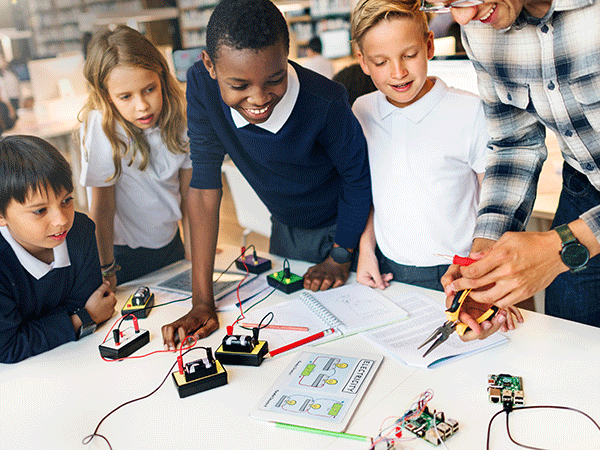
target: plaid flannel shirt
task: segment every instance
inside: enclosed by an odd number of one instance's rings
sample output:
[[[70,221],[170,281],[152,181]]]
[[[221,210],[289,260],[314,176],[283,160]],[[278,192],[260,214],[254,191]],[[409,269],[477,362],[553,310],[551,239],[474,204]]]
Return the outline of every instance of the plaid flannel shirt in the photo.
[[[522,231],[525,227],[532,212],[540,170],[547,155],[545,144],[545,126],[557,134],[562,153],[566,161],[585,174],[596,189],[600,189],[600,0],[555,0],[549,12],[541,19],[535,18],[523,11],[510,30],[501,32],[479,22],[472,22],[462,28],[464,46],[478,73],[478,87],[483,100],[490,136],[491,153],[483,186],[475,237],[498,239],[505,231]],[[600,204],[581,216],[600,242]]]

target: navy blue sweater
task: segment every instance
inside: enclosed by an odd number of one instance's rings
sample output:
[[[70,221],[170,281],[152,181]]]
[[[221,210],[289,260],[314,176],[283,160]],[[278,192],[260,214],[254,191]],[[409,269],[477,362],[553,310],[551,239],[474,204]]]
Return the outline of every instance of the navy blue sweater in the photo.
[[[371,187],[365,139],[360,126],[350,108],[344,87],[292,62],[300,81],[300,91],[291,115],[281,129],[274,134],[251,124],[238,129],[233,122],[230,109],[222,100],[217,82],[210,77],[203,64],[199,61],[188,72],[187,94],[188,110],[188,123],[193,171],[191,187],[201,189],[221,189],[221,167],[224,155],[228,154],[275,218],[289,226],[305,229],[317,229],[337,223],[335,242],[342,247],[356,248],[371,207]]]
[[[83,214],[75,213],[74,223],[66,239],[71,266],[54,269],[38,280],[33,277],[20,263],[11,247],[0,234],[0,363],[13,363],[43,352],[75,339],[75,333],[69,313],[83,307],[90,296],[102,284],[102,279],[93,221]]]

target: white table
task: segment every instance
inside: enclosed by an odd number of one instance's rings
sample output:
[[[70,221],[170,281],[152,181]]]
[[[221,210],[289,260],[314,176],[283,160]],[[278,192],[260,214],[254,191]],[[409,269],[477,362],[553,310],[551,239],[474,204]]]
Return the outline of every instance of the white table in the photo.
[[[384,418],[401,415],[416,396],[429,387],[436,393],[429,405],[460,422],[460,431],[446,442],[449,449],[484,449],[488,422],[499,407],[487,401],[487,374],[506,373],[523,376],[526,405],[552,404],[577,407],[600,421],[600,390],[596,381],[600,370],[600,330],[530,312],[523,311],[527,322],[509,334],[510,343],[431,370],[416,369],[402,364],[388,355],[349,425],[348,433],[375,436]],[[0,449],[108,449],[106,443],[97,437],[87,446],[80,444],[83,437],[91,433],[104,415],[123,402],[149,393],[159,385],[175,361],[174,354],[157,354],[143,359],[104,363],[99,356],[98,348],[117,315],[93,335],[14,365],[0,365]],[[259,367],[226,366],[229,382],[225,386],[180,399],[169,374],[164,386],[149,398],[126,406],[110,416],[98,431],[108,438],[115,450],[120,449],[322,449],[367,450],[367,443],[276,428],[247,417],[267,388],[294,356],[291,352],[266,361]],[[600,433],[583,419],[572,414],[523,412],[510,417],[514,437],[534,446],[565,449],[600,448]],[[152,340],[137,353],[162,349],[160,327],[184,314],[187,308],[174,304],[152,310],[147,319],[140,320],[141,327],[150,330]],[[325,344],[323,348],[378,352],[358,335]],[[491,449],[509,450],[517,447],[507,441],[503,415],[495,421]],[[221,328],[199,344],[217,349],[226,328],[237,316],[237,312],[220,313]],[[394,282],[383,294],[390,297],[412,290],[417,290],[442,302],[443,294]],[[133,283],[119,292],[118,310],[136,287],[167,277],[168,272]],[[418,450],[434,448],[419,439],[395,448]],[[236,251],[232,247],[216,257],[223,264],[231,260]],[[292,298],[278,292],[264,302],[264,306]],[[292,262],[291,271],[301,275],[309,264]],[[281,269],[281,260],[274,258],[274,269]],[[204,356],[202,351],[194,351],[196,357]]]

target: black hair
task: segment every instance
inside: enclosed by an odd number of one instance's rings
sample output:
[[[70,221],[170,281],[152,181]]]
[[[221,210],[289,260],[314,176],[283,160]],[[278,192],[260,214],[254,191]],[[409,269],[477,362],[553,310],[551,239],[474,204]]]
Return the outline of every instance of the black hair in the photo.
[[[270,0],[222,0],[215,8],[209,20],[206,31],[206,46],[207,52],[214,65],[216,61],[219,48],[223,45],[240,50],[245,49],[260,50],[264,48],[281,42],[289,52],[289,33],[287,24],[280,10]]]
[[[308,48],[314,52],[320,54],[322,53],[322,43],[321,39],[317,36],[311,38],[308,43]]]
[[[39,190],[43,192],[50,188],[57,194],[64,189],[69,192],[73,191],[72,171],[67,161],[54,146],[42,139],[34,136],[22,135],[15,135],[0,138],[0,214],[4,215],[9,204],[13,200],[24,204],[30,193]]]
[[[345,86],[348,92],[350,105],[352,105],[358,97],[377,90],[370,76],[366,75],[363,71],[359,63],[356,63],[344,68],[333,76],[333,80],[338,82]]]

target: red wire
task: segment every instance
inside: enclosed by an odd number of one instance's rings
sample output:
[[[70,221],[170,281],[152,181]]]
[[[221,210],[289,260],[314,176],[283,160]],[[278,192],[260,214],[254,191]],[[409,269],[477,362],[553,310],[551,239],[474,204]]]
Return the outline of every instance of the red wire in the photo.
[[[121,358],[113,359],[109,359],[102,356],[100,358],[107,362],[121,361],[129,359],[138,359],[146,357],[154,354],[161,353],[173,353],[179,351],[181,356],[183,351],[193,348],[197,342],[197,338],[194,336],[187,336],[184,342],[191,338],[195,341],[185,349],[183,344],[181,345],[179,350],[175,349],[171,350],[159,350],[155,351],[142,355],[130,356]]]
[[[240,297],[240,288],[243,283],[248,276],[249,275],[249,271],[244,259],[246,249],[244,247],[241,254],[242,260],[243,265],[246,270],[246,274],[242,280],[238,284],[236,291],[237,298],[240,311],[240,316],[234,321],[230,327],[232,329],[240,320],[245,319],[245,316],[242,307],[242,303]]]

